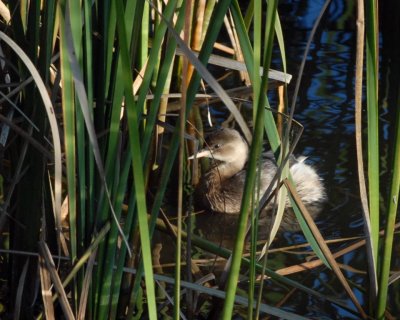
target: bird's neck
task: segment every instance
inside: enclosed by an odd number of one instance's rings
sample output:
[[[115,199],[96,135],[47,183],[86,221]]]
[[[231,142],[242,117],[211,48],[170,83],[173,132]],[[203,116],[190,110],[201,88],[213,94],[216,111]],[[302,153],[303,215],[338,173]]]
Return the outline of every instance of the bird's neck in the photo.
[[[246,160],[244,159],[243,161],[227,162],[222,162],[218,163],[213,169],[212,168],[210,173],[214,176],[216,176],[223,181],[230,178],[231,177],[237,173],[242,170],[245,164]]]

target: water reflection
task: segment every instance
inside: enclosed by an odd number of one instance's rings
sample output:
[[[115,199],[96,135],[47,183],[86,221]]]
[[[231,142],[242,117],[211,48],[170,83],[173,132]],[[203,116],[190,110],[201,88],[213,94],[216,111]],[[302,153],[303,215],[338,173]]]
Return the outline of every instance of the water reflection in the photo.
[[[316,35],[310,51],[302,80],[300,93],[297,101],[295,117],[305,128],[304,133],[296,152],[310,156],[324,176],[328,191],[332,210],[327,209],[325,216],[330,224],[324,224],[322,228],[329,237],[333,232],[336,236],[350,234],[362,234],[362,220],[360,208],[353,199],[358,199],[358,192],[355,151],[354,124],[354,68],[355,34],[353,30],[347,31],[342,30],[338,31],[328,29],[329,21],[324,21]],[[289,59],[289,72],[296,74],[303,52],[308,31],[300,31],[291,29],[284,32],[294,32],[298,34],[296,38],[303,38],[300,43],[290,37],[286,39],[286,43]],[[310,18],[313,11],[306,10],[308,19],[313,23],[316,17]],[[334,10],[344,9],[344,5],[337,5]],[[290,98],[293,85],[288,88]],[[335,226],[342,226],[337,230],[331,228]]]
[[[309,155],[324,176],[329,196],[330,202],[319,225],[322,233],[327,239],[358,235],[363,235],[363,224],[359,199],[356,165],[354,127],[354,84],[355,46],[354,17],[348,14],[354,6],[352,1],[333,1],[313,41],[302,80],[300,92],[296,105],[295,118],[304,125],[305,130],[296,152]],[[285,38],[289,60],[288,70],[295,75],[301,60],[309,32],[321,8],[324,1],[302,1],[287,15],[304,17],[291,24],[283,24],[285,34],[296,34]],[[358,318],[341,308],[309,298],[309,301],[302,305],[292,299],[290,303],[295,303],[295,310],[302,308],[303,314],[308,316],[334,318],[339,314],[339,318]],[[317,270],[310,278],[314,282],[306,282],[308,286],[326,294],[347,297],[340,294],[343,290],[330,271],[320,270],[319,278],[315,277]],[[338,262],[365,271],[365,256],[363,248],[342,257]],[[345,276],[361,286],[366,286],[366,276],[345,270]],[[355,288],[354,291],[360,302],[364,302],[364,293]],[[288,88],[290,97],[293,89],[293,85]],[[339,250],[340,246],[330,248],[334,250]],[[285,0],[286,4],[295,2]],[[346,24],[346,17],[351,22]]]
[[[329,200],[317,222],[325,239],[332,239],[363,235],[363,222],[358,187],[355,147],[354,106],[354,77],[356,36],[355,31],[355,1],[336,0],[331,3],[328,13],[324,17],[312,44],[307,60],[296,105],[295,119],[304,126],[304,133],[295,151],[296,155],[304,154],[324,178]],[[284,30],[288,72],[294,76],[288,91],[289,100],[293,93],[298,70],[312,25],[325,1],[293,1],[288,0],[280,2],[279,12]],[[381,119],[382,164],[390,162],[389,148],[394,128],[391,118],[396,111],[400,70],[398,62],[400,51],[398,42],[392,40],[394,48],[383,50],[382,60],[383,83],[382,92],[386,92],[381,99],[382,110]],[[237,216],[224,215],[215,213],[200,213],[196,222],[196,233],[224,247],[231,248],[234,240],[237,226]],[[321,319],[345,318],[352,319],[358,317],[329,302],[325,302],[297,291],[284,305],[285,309],[310,317]],[[369,287],[366,273],[366,261],[365,248],[361,248],[349,253],[338,259],[339,263],[353,268],[344,270],[345,275],[354,285],[353,290],[365,309],[369,307],[364,289]],[[307,273],[295,274],[292,278],[321,293],[341,298],[352,308],[340,284],[330,270],[321,267]],[[269,258],[269,264],[272,269],[277,269],[303,261],[304,256],[292,256],[286,253],[272,253]],[[305,243],[304,236],[299,232],[283,232],[274,246]],[[267,298],[273,305],[282,298],[286,292],[274,284],[267,283]],[[213,116],[221,122],[227,118],[226,110],[217,106],[213,111]],[[382,170],[382,195],[386,196],[390,172]],[[399,291],[393,290],[392,303],[399,310]],[[282,70],[277,49],[273,61],[274,68]],[[274,91],[269,95],[270,103],[273,108],[277,105],[277,96]],[[332,251],[340,250],[350,242],[330,245]],[[400,265],[399,253],[394,258],[393,265]],[[251,119],[251,110],[244,110],[249,113]],[[210,271],[216,271],[211,266]]]
[[[354,1],[343,1],[337,0],[332,2],[314,39],[307,61],[296,106],[295,118],[306,128],[295,153],[309,156],[309,160],[323,176],[329,197],[329,202],[318,222],[322,234],[328,239],[359,235],[363,235],[363,224],[359,199],[356,165],[354,127],[354,95],[355,35]],[[286,55],[288,59],[288,71],[295,77],[288,89],[289,101],[292,94],[299,67],[310,31],[325,1],[288,1],[281,1],[279,11],[285,36]],[[331,319],[336,317],[345,318],[358,318],[343,309],[301,293],[295,293],[284,307],[305,316]],[[198,224],[198,229],[209,239],[224,246],[231,247],[236,228],[236,220],[230,216],[208,214],[207,218]],[[306,277],[302,274],[293,276],[296,280],[322,293],[348,299],[333,274],[322,267],[313,271]],[[366,259],[363,248],[342,257],[339,262],[365,271]],[[273,269],[293,264],[296,259],[287,254],[273,254],[270,258]],[[281,235],[281,243],[301,243],[305,240],[301,233],[286,232]],[[345,276],[361,287],[367,287],[366,275],[350,271],[345,271]],[[278,49],[273,62],[276,69],[281,69]],[[273,92],[270,96],[271,107],[277,105],[277,95]],[[355,288],[354,292],[363,303],[365,293]],[[268,286],[268,290],[274,290],[278,296],[283,293],[274,286]],[[333,251],[342,248],[343,243],[330,247]],[[206,232],[213,229],[217,229],[216,233]]]

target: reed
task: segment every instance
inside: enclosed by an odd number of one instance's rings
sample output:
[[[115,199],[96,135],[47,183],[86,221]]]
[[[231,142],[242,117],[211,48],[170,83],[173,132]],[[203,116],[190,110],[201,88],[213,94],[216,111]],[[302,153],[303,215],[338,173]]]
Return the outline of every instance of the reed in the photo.
[[[168,306],[168,315],[177,319],[183,315],[193,318],[201,308],[196,293],[224,300],[212,300],[214,317],[229,319],[242,312],[250,320],[266,313],[286,319],[301,319],[301,315],[265,304],[264,278],[272,278],[280,287],[299,290],[318,299],[324,299],[352,313],[366,317],[350,286],[314,223],[308,216],[291,185],[287,162],[300,136],[289,144],[296,96],[287,116],[289,125],[279,134],[267,95],[273,45],[278,42],[286,75],[286,57],[283,34],[278,12],[278,1],[251,1],[244,13],[237,0],[203,1],[94,1],[88,0],[32,1],[20,0],[1,4],[0,9],[12,12],[11,19],[0,35],[1,68],[10,77],[0,98],[6,113],[0,120],[12,130],[8,134],[3,128],[0,143],[5,139],[6,163],[12,182],[3,189],[4,180],[0,180],[3,200],[0,224],[2,235],[9,231],[10,245],[4,247],[11,276],[7,283],[11,292],[9,309],[17,316],[24,314],[27,318],[60,317],[54,306],[58,304],[66,318],[90,319],[141,318],[157,319]],[[251,146],[244,196],[233,250],[222,248],[192,233],[191,224],[184,230],[186,216],[194,214],[183,200],[192,196],[188,182],[192,173],[187,164],[187,144],[187,122],[202,122],[197,106],[200,83],[226,105]],[[257,168],[263,143],[267,138],[280,166],[281,191],[277,200],[278,212],[272,235],[277,231],[288,194],[306,237],[321,263],[332,269],[354,305],[349,307],[338,298],[326,296],[296,281],[280,275],[269,267],[268,253],[273,236],[262,244],[263,261],[259,261],[258,206],[255,202],[258,186]],[[379,244],[379,195],[378,38],[376,1],[367,1],[367,21],[368,188],[372,246],[371,254],[381,265],[375,265],[379,277],[377,318],[383,318],[387,303],[390,265],[400,180],[400,132],[398,122],[393,153],[393,176],[387,207],[385,239]],[[205,66],[216,48],[227,48],[216,41],[225,26],[235,42],[228,51],[243,59],[244,67],[232,67],[232,72],[241,71],[243,78],[251,84],[253,130],[249,129],[243,116],[227,92]],[[190,258],[194,247],[227,259],[230,263],[226,280],[218,281],[218,290],[200,284],[208,277],[197,276],[201,270]],[[156,228],[171,235],[174,240],[176,259],[174,269],[175,277],[156,274],[154,252],[152,248]],[[177,219],[172,224],[162,213],[168,202],[168,190],[175,188],[177,197]],[[180,104],[179,122],[170,117],[170,95],[177,93]],[[242,256],[249,220],[251,237],[249,259]],[[239,276],[244,275],[242,267],[249,269],[247,290],[238,289]],[[42,286],[43,304],[35,298],[35,286],[38,278]],[[32,307],[32,300],[44,307],[40,315]],[[226,62],[221,56],[212,56],[221,66]],[[179,179],[175,179],[175,163],[179,163]],[[10,206],[12,197],[18,199],[14,207]],[[186,274],[182,268],[184,259],[186,263]]]

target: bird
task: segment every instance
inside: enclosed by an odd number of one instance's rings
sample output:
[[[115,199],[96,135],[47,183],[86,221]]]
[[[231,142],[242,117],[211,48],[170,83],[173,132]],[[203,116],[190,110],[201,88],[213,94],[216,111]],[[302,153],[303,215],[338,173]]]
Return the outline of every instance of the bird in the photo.
[[[197,199],[201,206],[218,213],[232,214],[238,214],[240,210],[246,175],[246,166],[250,147],[237,130],[228,128],[220,128],[213,131],[206,139],[207,148],[200,150],[196,155],[192,155],[189,159],[207,157],[213,160],[212,166],[201,178],[195,192]],[[289,163],[289,169],[299,195],[302,201],[313,217],[317,216],[327,198],[325,188],[322,179],[311,165],[305,163],[306,157],[302,156],[298,158],[291,156]],[[261,163],[259,194],[262,196],[273,180],[278,170],[273,153],[270,151],[265,153]],[[290,230],[299,230],[299,226],[292,212],[282,220],[283,229]],[[272,209],[273,205],[272,201],[263,208],[264,212]],[[288,198],[286,204],[286,209],[290,209],[291,204]]]

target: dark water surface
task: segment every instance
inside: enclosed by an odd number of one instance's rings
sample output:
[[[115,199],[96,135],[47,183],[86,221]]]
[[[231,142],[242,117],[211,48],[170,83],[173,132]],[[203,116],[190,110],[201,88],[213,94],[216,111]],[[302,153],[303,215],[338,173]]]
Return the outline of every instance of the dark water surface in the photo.
[[[296,106],[295,118],[304,126],[304,133],[295,153],[307,155],[324,178],[329,201],[319,220],[319,227],[325,239],[333,239],[363,235],[363,223],[358,188],[355,147],[354,104],[354,74],[356,43],[355,16],[355,6],[353,1],[332,1],[314,38],[307,60]],[[325,1],[285,1],[281,8],[282,23],[286,37],[286,46],[288,61],[288,72],[294,75],[292,85],[288,88],[290,102],[298,70],[311,29]],[[317,318],[359,318],[334,305],[299,293],[288,301],[288,308],[305,316]],[[311,275],[304,279],[305,275],[295,275],[295,279],[324,294],[340,298],[347,302],[348,306],[352,306],[343,289],[330,270],[322,267],[314,270]],[[352,267],[361,272],[366,272],[366,257],[363,247],[338,259],[338,262]],[[361,288],[368,287],[368,276],[355,272],[343,271],[346,278]],[[353,291],[361,303],[366,307],[366,294],[353,287]],[[330,247],[332,251],[339,250],[350,242]]]
[[[332,1],[315,36],[308,57],[296,106],[295,119],[302,123],[305,129],[296,153],[308,155],[324,178],[329,197],[329,202],[320,219],[319,227],[326,239],[363,235],[363,222],[359,198],[358,177],[356,166],[354,113],[354,78],[356,43],[356,1]],[[386,171],[385,164],[391,161],[388,151],[393,139],[394,121],[399,85],[399,50],[398,41],[394,35],[400,24],[398,20],[394,20],[390,11],[396,9],[387,5],[380,8],[381,19],[380,58],[381,83],[380,92],[380,120],[381,164],[381,187],[382,199],[387,200],[387,192],[390,182],[390,172]],[[288,60],[288,72],[295,76],[289,88],[289,101],[297,77],[297,73],[311,28],[321,9],[324,1],[283,1],[280,10],[285,37],[286,53]],[[344,275],[353,283],[353,291],[366,310],[368,310],[368,298],[362,288],[369,288],[367,275],[358,273],[366,272],[367,258],[363,247],[342,257],[338,261],[357,270],[356,272],[344,271]],[[300,311],[303,315],[319,318],[358,318],[349,313],[328,303],[321,303],[312,298],[304,298],[292,301],[293,310]],[[322,293],[347,299],[343,289],[328,270],[322,268],[315,271],[311,281],[306,281],[307,285]],[[391,311],[394,316],[399,315],[399,301],[398,290],[393,288]],[[395,253],[393,269],[399,269],[398,259]],[[340,249],[341,245],[330,248],[334,250]],[[350,307],[352,303],[346,300]],[[386,212],[383,204],[382,211]]]
[[[304,133],[295,152],[307,156],[324,180],[329,200],[317,222],[325,239],[363,236],[363,222],[358,187],[355,146],[354,103],[354,79],[356,40],[356,1],[336,0],[332,1],[316,33],[307,60],[296,106],[295,119],[304,126]],[[298,70],[311,29],[325,1],[280,1],[279,13],[284,31],[288,72],[294,76],[288,88],[289,104],[290,106]],[[387,45],[381,56],[382,73],[381,78],[386,77],[392,81],[383,81],[381,104],[381,123],[382,163],[389,161],[387,151],[393,131],[393,125],[390,121],[394,115],[397,84],[392,88],[393,77],[398,67],[394,63],[398,50],[397,46]],[[309,317],[321,319],[358,319],[353,314],[328,302],[323,302],[313,297],[297,292],[282,306],[288,310]],[[354,270],[342,269],[346,278],[353,283],[353,291],[366,310],[368,310],[368,299],[364,289],[369,287],[366,272],[367,260],[364,247],[337,259],[339,263],[349,266]],[[352,304],[334,275],[323,266],[308,273],[293,275],[292,278],[319,292],[342,299],[352,308]],[[231,218],[214,217],[204,224],[200,221],[198,227],[201,233],[212,240],[229,246],[236,227]],[[271,265],[273,269],[301,262],[298,258],[285,254],[271,254]],[[301,233],[292,233],[286,232],[279,243],[285,245],[305,242]],[[275,285],[268,285],[266,290],[270,290],[271,303],[275,303],[282,297]],[[383,167],[381,174],[382,180],[382,194],[384,198],[390,175]],[[277,50],[273,62],[273,69],[281,69]],[[337,251],[351,242],[331,246],[331,251]],[[276,94],[270,93],[270,106],[276,106]],[[399,302],[393,301],[393,316],[399,311]],[[382,46],[391,41],[390,36],[382,36]],[[388,10],[383,10],[382,16],[386,15]],[[383,30],[391,26],[382,25]],[[213,225],[216,231],[212,233]]]

